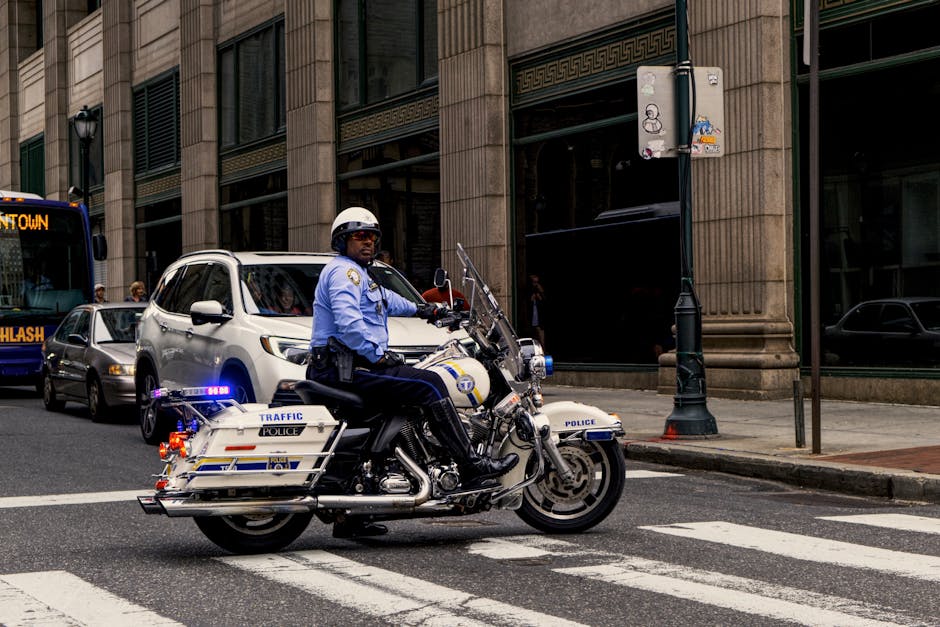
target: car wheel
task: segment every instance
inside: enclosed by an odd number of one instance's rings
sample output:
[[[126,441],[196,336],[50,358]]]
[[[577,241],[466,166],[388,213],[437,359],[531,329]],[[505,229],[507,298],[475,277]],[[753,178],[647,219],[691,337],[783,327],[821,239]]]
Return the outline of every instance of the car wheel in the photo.
[[[234,370],[223,373],[220,380],[226,382],[231,386],[233,398],[240,403],[252,403],[256,402],[256,397],[248,375],[242,371]]]
[[[137,383],[137,404],[141,433],[145,442],[149,444],[157,444],[168,439],[170,428],[170,419],[158,407],[150,396],[152,390],[157,389],[159,384],[156,375],[147,368],[141,374]]]
[[[55,390],[53,381],[49,373],[45,371],[42,381],[42,388],[43,402],[46,409],[50,411],[60,411],[65,407],[65,402],[58,399]]]
[[[93,422],[102,422],[107,418],[108,412],[108,407],[105,399],[100,381],[96,375],[93,374],[87,386],[87,397],[89,414]]]

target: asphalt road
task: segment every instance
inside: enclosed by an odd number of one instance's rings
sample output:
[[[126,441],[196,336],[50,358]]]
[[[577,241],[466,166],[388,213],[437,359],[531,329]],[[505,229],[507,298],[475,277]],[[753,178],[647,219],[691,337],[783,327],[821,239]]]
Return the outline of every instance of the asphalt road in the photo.
[[[535,532],[509,511],[471,517],[392,522],[390,535],[363,541],[335,540],[318,521],[283,553],[246,558],[227,555],[205,539],[190,520],[145,515],[130,497],[152,487],[150,475],[160,469],[155,449],[144,444],[132,416],[110,424],[92,424],[81,406],[69,404],[63,413],[50,413],[25,389],[0,389],[0,624],[89,624],[284,625],[479,624],[698,625],[869,624],[940,625],[940,506],[908,504],[800,490],[780,484],[647,464],[632,464],[622,501],[611,517],[591,532],[575,536],[548,536]],[[34,497],[74,494],[77,504],[51,504]],[[104,493],[95,504],[87,493]]]

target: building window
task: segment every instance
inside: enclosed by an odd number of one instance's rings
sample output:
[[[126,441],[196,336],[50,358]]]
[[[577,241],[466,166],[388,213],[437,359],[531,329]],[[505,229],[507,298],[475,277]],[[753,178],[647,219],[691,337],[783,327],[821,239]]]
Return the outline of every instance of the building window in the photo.
[[[516,316],[521,334],[542,338],[557,362],[655,366],[659,355],[673,347],[672,327],[679,285],[677,160],[639,158],[636,123],[617,119],[637,109],[633,82],[589,91],[514,111],[515,177]],[[611,327],[576,328],[564,322],[578,318],[578,302],[593,294],[604,294],[605,305],[612,314]],[[574,268],[568,255],[559,255],[559,251],[579,251],[591,256],[589,265]],[[534,291],[532,277],[538,277],[543,292]],[[612,275],[618,287],[609,289]],[[538,304],[537,321],[532,304]],[[597,125],[593,130],[578,130]]]
[[[44,197],[45,193],[44,168],[44,136],[41,134],[20,144],[20,185],[21,191],[34,193]]]
[[[283,18],[218,47],[220,137],[220,144],[222,148],[240,145],[263,139],[284,131],[286,126],[284,28]]]
[[[155,171],[169,166],[178,166],[180,162],[180,120],[179,75],[177,68],[169,73],[155,79],[135,89],[133,94],[134,110],[135,174],[142,174]]]
[[[376,214],[382,227],[381,249],[389,251],[395,266],[422,290],[431,287],[434,271],[441,264],[439,131],[435,130],[338,155],[339,191],[340,207],[363,206]]]
[[[833,69],[820,75],[819,146],[819,281],[822,361],[823,367],[935,368],[940,365],[935,340],[940,304],[940,158],[930,141],[910,141],[917,128],[928,128],[940,106],[940,37],[930,21],[940,19],[940,6],[932,5],[823,29],[820,34],[821,56],[834,57],[823,64]],[[800,84],[799,93],[801,224],[809,225],[808,152],[809,101],[807,84]],[[809,350],[810,289],[802,289],[803,355]],[[808,276],[810,244],[808,225],[800,233],[804,287],[816,278]],[[873,119],[867,111],[883,112],[884,130],[874,142],[867,131]],[[895,313],[905,309],[911,316],[910,322]],[[845,49],[853,40],[861,46],[858,50]],[[836,63],[844,64],[852,71],[843,71]]]
[[[182,213],[182,202],[180,196],[138,206],[135,208],[136,250],[137,276],[146,282],[146,289],[151,291],[165,268],[182,254],[181,235]]]
[[[87,193],[91,194],[103,188],[104,182],[104,162],[103,158],[104,130],[103,108],[99,106],[89,110],[98,118],[97,130],[89,146],[89,189]],[[81,168],[83,167],[81,149],[81,144],[74,130],[74,123],[70,119],[69,144],[69,163],[71,184],[80,187],[83,181]]]
[[[254,250],[288,250],[287,185],[287,170],[278,171],[222,186],[220,192],[220,243],[222,247],[233,251]]]
[[[340,0],[337,13],[338,86],[336,91],[340,109],[348,109],[374,103],[412,91],[437,79],[437,23],[436,0]]]

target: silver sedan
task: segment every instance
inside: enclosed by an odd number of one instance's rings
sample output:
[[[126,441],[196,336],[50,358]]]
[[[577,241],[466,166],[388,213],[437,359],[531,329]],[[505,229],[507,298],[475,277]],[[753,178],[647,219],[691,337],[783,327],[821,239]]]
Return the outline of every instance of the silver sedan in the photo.
[[[81,304],[69,312],[52,336],[45,339],[42,349],[43,359],[43,399],[45,407],[52,412],[61,410],[67,400],[87,404],[91,418],[96,422],[104,420],[113,408],[133,406],[136,402],[134,376],[136,328],[146,303],[124,303]]]

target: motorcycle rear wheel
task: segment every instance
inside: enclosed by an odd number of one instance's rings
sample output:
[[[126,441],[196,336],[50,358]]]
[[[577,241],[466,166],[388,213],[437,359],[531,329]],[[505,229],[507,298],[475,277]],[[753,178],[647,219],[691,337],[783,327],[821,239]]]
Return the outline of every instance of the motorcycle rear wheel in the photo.
[[[207,538],[220,547],[234,554],[248,554],[272,552],[279,550],[292,542],[304,532],[312,517],[313,513],[277,514],[253,516],[240,515],[224,516],[194,517],[195,523]]]
[[[547,533],[579,533],[596,525],[605,519],[618,503],[625,483],[625,464],[623,452],[617,440],[607,441],[576,441],[561,443],[558,447],[563,458],[575,474],[573,482],[567,485],[561,480],[554,469],[550,469],[543,478],[525,489],[521,506],[516,512],[521,519],[533,527]]]

